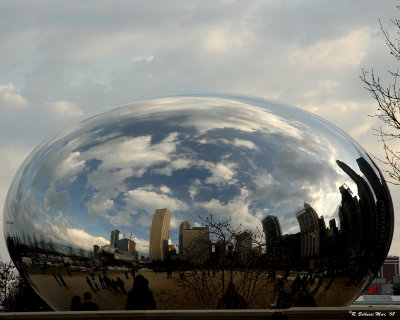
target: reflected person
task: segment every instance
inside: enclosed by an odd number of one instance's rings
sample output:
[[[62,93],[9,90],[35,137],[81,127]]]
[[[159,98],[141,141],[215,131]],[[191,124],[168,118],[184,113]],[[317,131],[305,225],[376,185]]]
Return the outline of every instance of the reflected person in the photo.
[[[92,295],[90,292],[86,292],[84,295],[84,301],[81,305],[80,310],[85,311],[95,311],[99,310],[99,306],[95,303],[91,301],[92,297]]]
[[[79,296],[73,296],[71,302],[71,311],[77,311],[81,310],[81,300]]]
[[[141,275],[137,275],[134,280],[132,289],[128,292],[127,297],[127,301],[125,309],[128,310],[152,310],[156,308],[156,304],[152,293],[148,286],[148,281],[145,277]]]
[[[285,290],[284,285],[284,281],[281,279],[275,282],[274,286],[274,290],[275,294],[273,302],[271,306],[274,309],[285,309],[290,307],[291,305],[291,297],[289,293]]]

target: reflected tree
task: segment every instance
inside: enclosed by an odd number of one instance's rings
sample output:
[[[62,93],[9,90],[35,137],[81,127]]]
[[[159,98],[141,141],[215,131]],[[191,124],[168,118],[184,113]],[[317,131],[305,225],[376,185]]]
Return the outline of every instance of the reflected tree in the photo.
[[[203,229],[208,231],[209,237],[210,258],[206,260],[202,259],[200,264],[196,258],[198,254],[194,248],[187,250],[185,255],[191,263],[187,266],[185,273],[181,272],[181,278],[188,300],[195,299],[199,308],[230,308],[253,308],[258,307],[266,300],[261,293],[266,281],[265,268],[265,262],[262,258],[261,247],[265,242],[252,234],[250,230],[244,229],[241,225],[233,226],[230,218],[218,220],[211,215],[205,218],[200,218]]]
[[[53,311],[37,294],[32,288],[30,284],[19,274],[12,261],[7,262],[0,262],[0,312],[13,312],[36,311]]]
[[[0,305],[2,311],[9,311],[12,304],[12,300],[11,297],[13,296],[13,292],[16,290],[19,277],[16,269],[13,263],[11,261],[7,262],[0,262],[0,299],[1,307]]]

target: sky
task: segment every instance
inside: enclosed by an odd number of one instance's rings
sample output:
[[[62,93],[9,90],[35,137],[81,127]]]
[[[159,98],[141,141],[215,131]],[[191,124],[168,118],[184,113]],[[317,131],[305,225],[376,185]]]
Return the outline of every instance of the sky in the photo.
[[[361,71],[374,69],[384,82],[391,83],[386,70],[397,70],[397,65],[386,46],[379,22],[395,37],[397,31],[389,21],[400,14],[396,7],[397,1],[320,1],[316,0],[276,1],[111,1],[82,2],[78,1],[59,2],[39,1],[0,1],[0,149],[0,207],[2,211],[10,183],[18,168],[33,149],[50,134],[88,113],[99,111],[110,105],[168,94],[211,92],[248,95],[281,101],[311,112],[331,122],[349,134],[369,153],[383,158],[382,146],[371,129],[381,125],[377,119],[368,116],[376,111],[377,105],[360,80]],[[397,221],[390,254],[400,255],[399,226]],[[396,213],[400,208],[400,187],[390,186]],[[0,257],[5,259],[9,258],[4,243],[0,243]]]

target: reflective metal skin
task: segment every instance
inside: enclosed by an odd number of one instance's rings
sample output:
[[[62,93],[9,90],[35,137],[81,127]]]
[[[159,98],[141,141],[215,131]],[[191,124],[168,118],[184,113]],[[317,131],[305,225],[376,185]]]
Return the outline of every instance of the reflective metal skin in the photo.
[[[368,285],[381,266],[389,250],[393,232],[393,206],[387,186],[379,170],[365,151],[341,130],[311,114],[290,106],[267,100],[240,96],[199,95],[169,97],[130,103],[90,116],[59,131],[39,145],[22,165],[9,190],[4,211],[5,236],[12,260],[38,293],[56,310],[70,310],[73,297],[89,292],[100,310],[134,309],[286,308],[292,306],[348,306]]]

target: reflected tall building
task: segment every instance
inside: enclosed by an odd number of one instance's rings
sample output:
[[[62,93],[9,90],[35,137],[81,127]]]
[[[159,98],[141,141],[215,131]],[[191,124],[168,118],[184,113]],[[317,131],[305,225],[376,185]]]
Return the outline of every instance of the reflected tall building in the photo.
[[[189,229],[183,229],[182,235],[183,245],[183,257],[190,262],[199,264],[204,263],[210,259],[211,253],[211,243],[208,228],[204,227],[194,227]]]
[[[117,240],[118,242],[119,238],[120,231],[116,229],[117,230],[113,230],[111,231],[110,240],[110,246],[116,248]]]
[[[333,231],[331,232],[336,233],[338,232],[338,228],[336,224],[336,219],[334,218],[330,220],[329,221],[329,228]]]
[[[100,246],[98,245],[93,245],[93,251],[94,257],[98,258],[98,252],[99,254]]]
[[[390,248],[390,239],[392,239],[394,228],[393,205],[390,193],[386,183],[380,172],[380,179],[377,174],[370,164],[362,156],[356,160],[362,173],[364,174],[372,188],[376,197],[377,217],[376,223],[377,227],[376,252],[379,253],[375,260],[377,266],[383,263]],[[372,159],[369,160],[373,163]]]
[[[238,255],[239,259],[243,262],[250,258],[252,254],[253,250],[252,245],[253,243],[252,238],[252,234],[249,232],[241,232],[236,238],[236,248]]]
[[[362,227],[361,235],[360,252],[362,252],[361,258],[367,258],[362,262],[370,268],[378,270],[380,268],[374,265],[381,259],[380,263],[384,263],[382,257],[377,259],[376,255],[377,251],[377,245],[376,240],[380,238],[378,233],[383,231],[379,229],[378,222],[380,218],[375,201],[375,198],[370,186],[364,178],[357,173],[345,163],[339,160],[336,160],[338,165],[357,185],[359,201],[358,202],[360,207]]]
[[[117,249],[121,250],[122,251],[132,253],[136,252],[136,245],[135,241],[125,238],[124,239],[118,240],[116,244]]]
[[[191,225],[190,222],[186,221],[185,221],[181,223],[179,229],[179,255],[182,256],[183,256],[183,230],[187,229],[191,229]]]
[[[296,217],[299,223],[301,238],[301,257],[308,257],[315,256],[319,254],[320,237],[320,222],[317,214],[315,210],[311,206],[304,202],[304,208],[296,213]]]
[[[340,226],[342,231],[346,237],[346,252],[355,257],[361,249],[362,241],[362,215],[360,206],[357,198],[346,185],[341,185],[339,189],[342,196],[342,200],[341,204],[339,208],[339,212]]]
[[[262,222],[263,228],[266,238],[267,242],[269,240],[274,240],[278,239],[282,237],[282,233],[281,226],[279,220],[276,216],[272,215],[268,215]]]
[[[138,253],[136,249],[136,242],[130,239],[124,238],[122,239],[117,241],[116,246],[116,247],[120,253],[127,254],[133,256],[135,260],[138,260]]]
[[[162,209],[158,209],[155,211],[150,232],[149,258],[151,261],[159,260],[163,261],[167,258],[168,254],[168,246],[169,232],[171,216],[171,212],[166,208]]]

